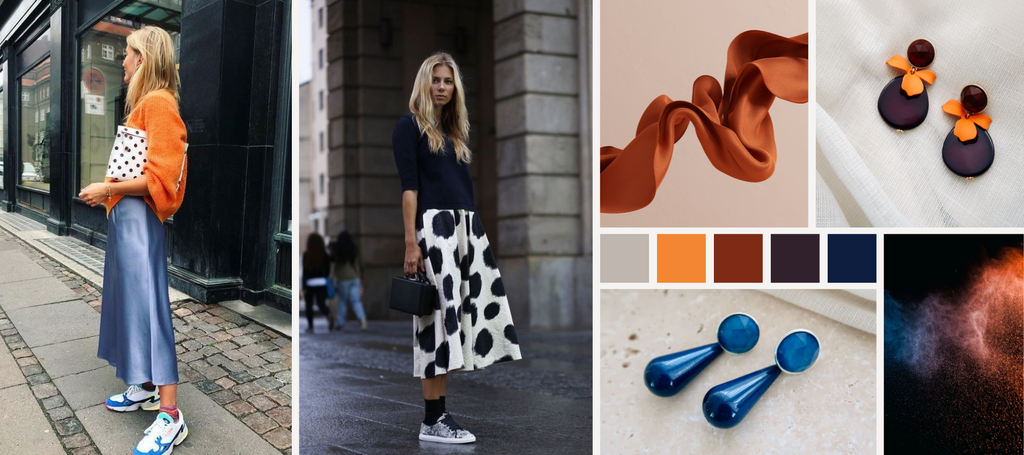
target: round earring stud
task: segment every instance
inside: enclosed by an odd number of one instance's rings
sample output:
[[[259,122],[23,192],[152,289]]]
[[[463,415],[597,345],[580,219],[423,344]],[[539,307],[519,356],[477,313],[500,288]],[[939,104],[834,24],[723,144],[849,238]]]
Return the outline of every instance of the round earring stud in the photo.
[[[759,327],[753,317],[744,313],[734,313],[725,317],[720,323],[717,330],[717,342],[707,345],[658,357],[650,361],[644,372],[644,382],[648,389],[656,395],[666,397],[675,395],[724,351],[736,354],[742,354],[751,351],[759,339]]]
[[[786,334],[777,344],[775,352],[775,361],[779,368],[784,372],[792,374],[802,373],[810,368],[817,361],[820,351],[820,341],[814,333],[805,329],[796,329]]]

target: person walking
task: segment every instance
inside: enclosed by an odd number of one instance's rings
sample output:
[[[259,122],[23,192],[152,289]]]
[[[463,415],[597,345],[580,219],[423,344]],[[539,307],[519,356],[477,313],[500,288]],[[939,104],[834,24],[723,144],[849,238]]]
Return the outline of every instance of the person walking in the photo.
[[[306,308],[306,316],[308,324],[307,333],[314,333],[314,304],[327,317],[330,331],[334,329],[334,322],[326,303],[328,296],[328,282],[330,278],[331,266],[323,237],[314,231],[308,237],[306,250],[302,258],[302,282],[303,292]]]
[[[449,372],[480,370],[492,364],[520,359],[521,354],[503,283],[492,251],[475,208],[469,167],[471,152],[468,144],[470,127],[465,103],[466,95],[458,65],[449,54],[441,52],[428,57],[418,70],[409,103],[410,113],[399,118],[392,135],[393,151],[401,183],[405,245],[404,272],[410,276],[422,271],[438,291],[438,304],[430,315],[414,318],[414,344],[413,375],[421,379],[425,403],[425,416],[420,427],[419,440],[444,443],[472,443],[477,438],[458,424],[446,408],[446,385]]]
[[[172,38],[164,29],[147,25],[128,35],[123,68],[128,86],[125,107],[128,128],[145,131],[146,153],[141,165],[142,175],[132,180],[118,181],[108,178],[103,182],[89,184],[78,196],[90,206],[106,205],[108,227],[104,267],[98,356],[115,367],[115,376],[129,385],[125,392],[107,398],[106,407],[112,411],[159,410],[157,417],[133,450],[135,454],[168,454],[188,436],[184,415],[177,407],[177,384],[179,380],[169,297],[164,221],[177,211],[184,197],[186,178],[185,157],[187,132],[179,113],[179,81]]]
[[[336,318],[334,326],[337,330],[341,330],[345,323],[348,304],[352,304],[352,308],[360,324],[361,330],[366,330],[368,326],[367,320],[361,298],[363,293],[362,276],[362,262],[357,247],[348,231],[341,231],[331,246],[334,263],[332,277],[336,284],[337,305]]]

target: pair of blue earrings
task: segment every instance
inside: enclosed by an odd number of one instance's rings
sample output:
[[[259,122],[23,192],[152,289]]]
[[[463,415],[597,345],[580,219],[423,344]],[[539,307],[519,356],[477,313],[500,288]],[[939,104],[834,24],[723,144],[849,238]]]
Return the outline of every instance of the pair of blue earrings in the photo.
[[[820,344],[816,335],[807,329],[797,329],[786,334],[779,342],[775,350],[775,364],[714,387],[704,396],[702,408],[705,418],[711,425],[721,428],[730,428],[740,423],[757,401],[783,372],[794,374],[805,372],[817,361],[820,351]],[[707,345],[655,358],[647,366],[644,373],[644,381],[648,389],[656,395],[666,397],[675,395],[724,351],[740,355],[751,350],[758,343],[760,331],[756,321],[746,313],[733,313],[722,320],[717,331],[717,342]]]

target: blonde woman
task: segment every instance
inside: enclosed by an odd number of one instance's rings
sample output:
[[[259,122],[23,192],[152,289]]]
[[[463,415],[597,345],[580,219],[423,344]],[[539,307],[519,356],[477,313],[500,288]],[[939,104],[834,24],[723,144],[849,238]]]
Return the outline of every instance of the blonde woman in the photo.
[[[178,80],[173,43],[169,34],[161,28],[146,26],[128,35],[123,66],[128,87],[126,103],[126,127],[146,131],[148,149],[141,176],[132,180],[117,182],[108,178],[105,182],[89,184],[78,196],[91,206],[106,205],[108,224],[98,355],[115,367],[117,377],[129,385],[127,391],[107,398],[106,405],[112,411],[159,410],[158,416],[134,450],[134,454],[168,454],[189,434],[183,415],[177,408],[176,398],[178,375],[167,279],[164,221],[178,209],[184,196],[186,130],[178,109]]]
[[[448,372],[480,370],[494,363],[516,360],[521,356],[500,273],[475,208],[469,167],[471,153],[468,144],[470,129],[465,101],[466,95],[457,64],[448,53],[438,53],[427,58],[418,71],[409,104],[411,113],[399,118],[392,136],[393,150],[401,181],[405,242],[404,272],[409,276],[423,270],[438,292],[438,303],[430,316],[414,317],[414,376],[421,378],[426,410],[419,436],[420,440],[445,443],[471,443],[476,437],[458,425],[445,406]]]

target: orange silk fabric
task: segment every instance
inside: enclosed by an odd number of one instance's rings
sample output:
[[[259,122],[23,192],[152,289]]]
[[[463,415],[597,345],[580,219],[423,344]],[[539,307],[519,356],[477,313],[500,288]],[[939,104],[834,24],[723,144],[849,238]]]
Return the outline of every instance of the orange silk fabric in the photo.
[[[806,103],[808,99],[808,34],[788,38],[761,31],[746,31],[737,36],[729,46],[724,92],[715,78],[706,75],[698,78],[693,84],[693,102],[674,101],[663,94],[652,101],[640,119],[635,137],[623,150],[610,146],[601,147],[600,166],[601,213],[623,213],[641,209],[651,202],[669,167],[674,145],[692,122],[705,153],[715,168],[735,178],[750,182],[765,181],[774,171],[777,155],[772,122],[768,111],[776,97],[795,103]]]

